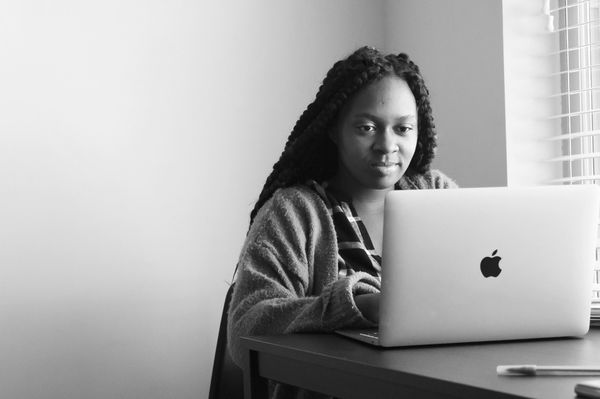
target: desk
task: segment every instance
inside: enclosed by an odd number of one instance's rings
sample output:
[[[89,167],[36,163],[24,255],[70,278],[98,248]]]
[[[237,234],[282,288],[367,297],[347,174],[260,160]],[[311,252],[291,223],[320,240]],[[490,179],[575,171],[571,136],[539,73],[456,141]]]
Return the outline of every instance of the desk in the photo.
[[[246,399],[266,398],[267,378],[324,393],[341,398],[395,398],[399,397],[422,398],[575,398],[574,387],[577,382],[588,379],[600,379],[600,376],[540,376],[536,377],[500,376],[496,375],[496,366],[502,364],[562,364],[583,365],[600,364],[600,329],[591,329],[589,334],[582,339],[572,338],[431,346],[385,349],[373,347],[333,334],[298,334],[263,337],[248,337],[241,339],[248,354],[244,372]]]

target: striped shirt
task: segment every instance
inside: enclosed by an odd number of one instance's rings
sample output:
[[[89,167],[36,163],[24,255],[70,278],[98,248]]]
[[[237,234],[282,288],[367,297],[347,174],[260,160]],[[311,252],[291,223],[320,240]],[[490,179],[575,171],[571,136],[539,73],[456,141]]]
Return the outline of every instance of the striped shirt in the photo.
[[[331,191],[327,189],[327,183],[320,184],[313,180],[309,180],[308,186],[314,189],[325,203],[332,218],[337,237],[338,251],[338,273],[339,277],[344,277],[358,271],[366,272],[376,277],[380,277],[381,269],[381,255],[376,251],[366,228],[353,206],[351,202],[342,201],[336,198]]]

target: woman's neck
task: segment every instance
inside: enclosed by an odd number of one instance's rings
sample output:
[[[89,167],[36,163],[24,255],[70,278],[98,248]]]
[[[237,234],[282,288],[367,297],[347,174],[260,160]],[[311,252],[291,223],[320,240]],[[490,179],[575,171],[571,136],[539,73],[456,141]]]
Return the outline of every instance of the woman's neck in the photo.
[[[389,191],[393,190],[393,187],[379,190],[375,189],[369,189],[351,182],[341,180],[337,177],[329,181],[329,187],[340,200],[351,202],[355,210],[365,226],[375,250],[375,251],[381,255],[383,238],[383,226],[384,204],[385,196]]]
[[[382,189],[372,189],[361,186],[351,181],[345,181],[341,176],[336,176],[329,182],[329,186],[332,191],[338,195],[341,199],[352,202],[355,208],[365,210],[370,213],[374,212],[383,211],[383,207],[386,194],[393,189],[393,187]]]

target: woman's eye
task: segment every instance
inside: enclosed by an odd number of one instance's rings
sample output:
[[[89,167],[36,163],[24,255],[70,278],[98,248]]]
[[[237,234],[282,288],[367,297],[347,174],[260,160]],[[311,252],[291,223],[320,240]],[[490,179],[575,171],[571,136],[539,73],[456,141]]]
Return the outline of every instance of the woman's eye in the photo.
[[[374,133],[376,130],[375,126],[371,125],[361,125],[357,127],[361,132],[366,133]]]
[[[405,134],[413,130],[414,129],[412,125],[401,125],[403,126],[398,126],[396,129],[397,132],[401,134]]]

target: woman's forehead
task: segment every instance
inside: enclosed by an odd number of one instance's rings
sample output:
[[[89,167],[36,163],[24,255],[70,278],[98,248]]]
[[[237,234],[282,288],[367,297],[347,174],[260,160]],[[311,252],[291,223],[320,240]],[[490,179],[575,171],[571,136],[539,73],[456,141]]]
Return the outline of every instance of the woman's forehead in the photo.
[[[357,92],[349,102],[348,109],[349,113],[376,112],[396,113],[404,115],[411,114],[416,114],[416,100],[406,81],[396,76],[387,76],[378,81],[374,82]]]

